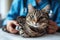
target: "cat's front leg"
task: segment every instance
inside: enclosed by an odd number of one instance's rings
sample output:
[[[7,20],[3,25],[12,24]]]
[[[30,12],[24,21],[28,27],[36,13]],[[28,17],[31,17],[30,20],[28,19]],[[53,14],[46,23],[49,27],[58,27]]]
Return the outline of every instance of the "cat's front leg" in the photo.
[[[24,33],[20,36],[27,38],[31,37],[27,34],[25,33]]]
[[[19,27],[19,32],[20,36],[25,37],[29,37],[29,34],[28,36],[20,25]]]

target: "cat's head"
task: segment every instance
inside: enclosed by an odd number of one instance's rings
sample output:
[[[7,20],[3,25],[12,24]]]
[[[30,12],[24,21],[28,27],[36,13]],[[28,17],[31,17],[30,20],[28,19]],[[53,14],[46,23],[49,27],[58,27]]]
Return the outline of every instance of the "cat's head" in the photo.
[[[38,26],[42,27],[42,28],[46,26],[48,22],[48,13],[46,12],[43,11],[45,10],[39,10],[35,9],[32,5],[28,5],[28,13],[26,17],[26,19],[29,25],[36,27]]]

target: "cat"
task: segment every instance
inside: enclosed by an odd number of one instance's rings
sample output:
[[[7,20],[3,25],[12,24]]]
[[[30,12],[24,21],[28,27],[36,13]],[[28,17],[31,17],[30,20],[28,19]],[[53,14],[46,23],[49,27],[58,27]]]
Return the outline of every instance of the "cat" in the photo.
[[[28,5],[28,13],[26,17],[24,17],[18,16],[16,21],[19,23],[19,28],[18,26],[19,30],[19,34],[24,37],[36,37],[41,36],[47,33],[49,34],[56,33],[56,32],[58,29],[57,24],[56,26],[52,24],[50,27],[49,24],[50,26],[49,21],[49,16],[47,12],[47,11],[51,10],[50,9],[49,5],[48,5],[41,10],[39,10],[35,9],[32,5]],[[7,30],[6,26],[7,25],[3,26],[2,30],[3,28],[3,32],[4,31],[11,33]]]
[[[47,12],[44,12],[44,10],[39,10],[35,9],[32,5],[28,5],[28,13],[26,17],[25,18],[20,16],[20,17],[17,18],[17,21],[20,25],[20,29],[19,34],[24,37],[36,37],[44,35],[46,32],[46,28],[48,27],[48,23],[49,17]]]

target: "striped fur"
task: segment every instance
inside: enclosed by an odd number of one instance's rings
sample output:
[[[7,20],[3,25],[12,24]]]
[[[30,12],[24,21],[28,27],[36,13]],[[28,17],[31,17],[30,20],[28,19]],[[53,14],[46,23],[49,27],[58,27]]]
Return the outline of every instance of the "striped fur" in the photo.
[[[48,25],[48,21],[49,17],[48,18],[48,13],[45,12],[41,10],[38,10],[34,8],[30,5],[28,7],[28,13],[26,17],[27,18],[19,17],[18,18],[18,22],[22,28],[20,30],[20,35],[26,37],[35,37],[44,35],[46,33],[46,29]],[[21,24],[22,24],[22,25],[21,26]]]

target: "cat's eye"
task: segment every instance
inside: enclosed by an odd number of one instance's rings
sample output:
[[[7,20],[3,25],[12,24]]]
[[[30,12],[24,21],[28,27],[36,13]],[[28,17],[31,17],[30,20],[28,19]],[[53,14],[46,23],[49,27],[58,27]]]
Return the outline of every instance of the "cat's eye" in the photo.
[[[31,18],[34,18],[34,16],[31,16]]]

